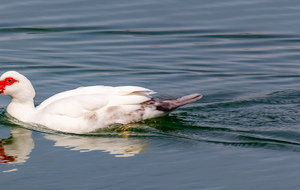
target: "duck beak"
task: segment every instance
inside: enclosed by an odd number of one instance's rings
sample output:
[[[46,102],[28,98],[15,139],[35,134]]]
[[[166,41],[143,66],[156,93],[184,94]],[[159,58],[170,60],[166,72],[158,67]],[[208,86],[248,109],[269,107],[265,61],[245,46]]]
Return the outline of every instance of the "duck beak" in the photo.
[[[5,81],[0,81],[0,93],[3,94],[5,89],[6,83]]]

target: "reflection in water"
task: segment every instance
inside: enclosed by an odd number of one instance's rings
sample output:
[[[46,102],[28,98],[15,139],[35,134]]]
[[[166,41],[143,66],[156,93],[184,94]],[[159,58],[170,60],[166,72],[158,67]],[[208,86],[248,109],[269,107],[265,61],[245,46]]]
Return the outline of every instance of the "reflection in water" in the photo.
[[[137,154],[145,152],[146,148],[146,144],[143,138],[128,138],[129,135],[124,135],[118,138],[87,136],[76,136],[60,134],[45,134],[45,138],[49,140],[55,141],[55,146],[63,147],[68,148],[73,148],[70,150],[77,150],[81,152],[86,152],[98,150],[104,151],[116,156],[117,157],[128,157],[133,156]],[[35,146],[32,137],[32,131],[27,129],[16,127],[12,127],[11,134],[10,138],[0,140],[0,163],[9,164],[20,164],[24,163],[29,159],[29,155]],[[17,171],[17,169],[12,169],[14,170],[4,171],[5,172]]]
[[[11,135],[10,137],[6,139],[2,139],[0,142],[0,163],[9,163],[18,164],[25,163],[28,158],[29,160],[29,155],[33,149],[34,147],[34,142],[32,138],[32,131],[26,129],[15,127],[13,127],[11,131]]]
[[[96,137],[78,136],[62,135],[46,134],[44,138],[55,141],[55,146],[58,146],[68,148],[73,148],[70,150],[77,150],[81,152],[86,152],[98,150],[104,151],[114,155],[117,157],[128,157],[133,156],[140,153],[145,152],[146,148],[146,144],[143,139],[123,138],[110,138]]]

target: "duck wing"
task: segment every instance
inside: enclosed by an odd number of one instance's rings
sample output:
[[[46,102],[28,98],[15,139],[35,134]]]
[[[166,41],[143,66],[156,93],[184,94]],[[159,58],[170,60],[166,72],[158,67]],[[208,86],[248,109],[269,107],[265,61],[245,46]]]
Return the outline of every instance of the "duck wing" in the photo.
[[[97,86],[93,86],[91,87],[82,87],[77,89],[64,92],[55,95],[46,100],[40,104],[37,108],[37,110],[45,114],[51,114],[71,117],[76,118],[83,116],[87,112],[98,112],[105,108],[120,106],[122,110],[126,112],[134,109],[138,109],[138,106],[143,102],[150,100],[150,94],[153,94],[154,92],[148,89],[140,87],[130,86],[117,87]]]

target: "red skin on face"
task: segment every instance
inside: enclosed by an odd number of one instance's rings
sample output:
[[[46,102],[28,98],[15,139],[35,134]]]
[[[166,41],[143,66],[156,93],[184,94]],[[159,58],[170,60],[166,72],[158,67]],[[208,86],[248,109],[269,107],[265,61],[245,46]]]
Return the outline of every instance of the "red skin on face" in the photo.
[[[9,78],[6,78],[2,81],[0,81],[0,93],[3,94],[6,86],[9,86],[15,83],[15,82],[19,82],[18,81],[11,77],[7,77]]]

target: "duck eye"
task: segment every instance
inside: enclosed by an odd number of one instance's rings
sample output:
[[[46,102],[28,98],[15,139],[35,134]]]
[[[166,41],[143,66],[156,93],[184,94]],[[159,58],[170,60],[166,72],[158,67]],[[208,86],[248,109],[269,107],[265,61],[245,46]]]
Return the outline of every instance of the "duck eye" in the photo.
[[[16,81],[12,78],[7,78],[6,81],[8,84],[11,84],[15,82]]]

